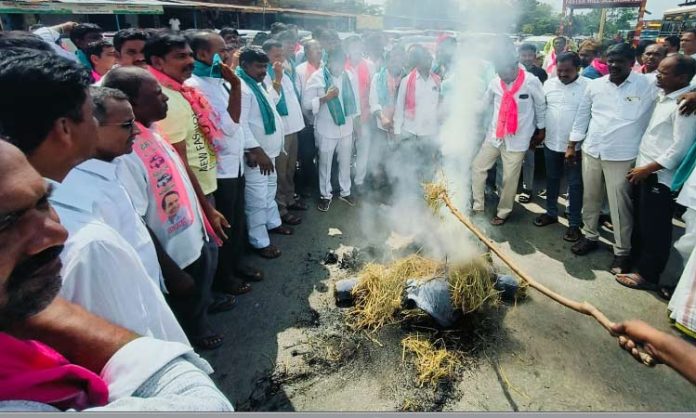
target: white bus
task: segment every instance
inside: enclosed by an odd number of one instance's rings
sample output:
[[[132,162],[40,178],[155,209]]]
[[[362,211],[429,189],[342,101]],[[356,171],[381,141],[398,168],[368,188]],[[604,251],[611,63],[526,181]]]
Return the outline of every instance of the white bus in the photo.
[[[664,13],[662,24],[659,34],[659,40],[660,40],[673,35],[680,36],[683,31],[690,29],[696,28],[696,5],[692,5],[666,10]]]

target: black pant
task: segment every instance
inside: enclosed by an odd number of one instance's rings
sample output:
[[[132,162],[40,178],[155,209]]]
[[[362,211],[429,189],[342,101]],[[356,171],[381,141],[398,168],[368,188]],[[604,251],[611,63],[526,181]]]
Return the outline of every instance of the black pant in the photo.
[[[231,281],[235,270],[240,266],[246,242],[247,232],[247,228],[245,212],[245,179],[243,176],[233,179],[218,179],[218,187],[215,193],[216,209],[223,214],[230,224],[232,228],[227,232],[228,239],[219,250],[219,256],[217,272],[215,276],[215,287],[224,287],[223,283]]]
[[[208,309],[212,301],[212,292],[211,288],[217,264],[218,252],[217,246],[212,240],[204,243],[201,252],[200,258],[183,270],[194,278],[195,286],[195,295],[183,298],[169,299],[172,308],[189,338],[205,337],[204,334],[209,327],[208,314]]]
[[[657,174],[653,174],[634,188],[634,228],[632,238],[632,253],[638,273],[645,279],[653,283],[659,283],[659,279],[666,266],[669,257],[672,244],[672,220],[674,209],[674,203],[670,188],[657,182]]]
[[[314,126],[308,125],[298,133],[298,160],[300,168],[296,175],[295,184],[297,193],[311,191],[317,188],[318,182],[318,169],[316,164],[316,160],[317,151],[315,143],[314,130]]]

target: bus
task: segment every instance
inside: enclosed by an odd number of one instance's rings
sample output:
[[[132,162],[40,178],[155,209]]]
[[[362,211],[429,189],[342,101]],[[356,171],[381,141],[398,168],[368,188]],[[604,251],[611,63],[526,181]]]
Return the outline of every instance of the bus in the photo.
[[[682,32],[689,29],[696,28],[696,5],[694,6],[687,6],[666,10],[662,22],[659,34],[659,40],[660,40],[673,35],[680,36]]]

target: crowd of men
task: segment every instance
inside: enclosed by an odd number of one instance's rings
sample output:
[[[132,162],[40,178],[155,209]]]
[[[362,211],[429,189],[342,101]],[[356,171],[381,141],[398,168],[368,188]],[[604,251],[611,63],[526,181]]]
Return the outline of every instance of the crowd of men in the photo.
[[[0,407],[34,409],[128,409],[227,410],[233,408],[208,377],[212,368],[191,349],[211,350],[224,345],[224,336],[212,328],[208,316],[232,310],[237,296],[251,292],[251,283],[265,279],[262,271],[245,263],[248,248],[267,260],[282,256],[270,239],[275,235],[292,235],[309,207],[305,200],[318,192],[317,210],[328,212],[335,197],[352,208],[369,188],[381,187],[392,155],[417,167],[420,180],[432,177],[439,152],[437,139],[443,116],[443,84],[452,79],[457,40],[440,37],[435,54],[422,45],[388,45],[379,33],[340,39],[334,30],[318,29],[310,39],[300,40],[295,27],[278,23],[246,47],[234,29],[185,31],[125,29],[108,42],[97,25],[68,22],[58,26],[0,34],[0,243],[0,317],[3,357],[0,377],[17,383],[0,387],[0,402]],[[558,222],[562,177],[567,181],[569,227],[563,237],[576,255],[586,255],[597,248],[603,210],[613,226],[615,259],[610,269],[623,286],[657,291],[669,300],[674,323],[687,334],[696,330],[693,312],[696,233],[696,120],[691,83],[696,71],[696,31],[681,36],[682,55],[665,45],[645,45],[640,56],[627,44],[602,45],[590,40],[580,45],[577,54],[567,38],[557,37],[540,66],[535,46],[524,43],[517,51],[508,39],[500,39],[488,64],[492,70],[482,100],[492,115],[472,168],[473,212],[483,212],[487,190],[498,190],[499,199],[492,225],[503,225],[512,213],[516,194],[523,204],[534,199],[534,150],[544,144],[546,212],[533,222],[541,228]],[[659,286],[671,249],[675,191],[681,190],[677,201],[686,207],[687,234],[676,244],[688,264],[678,286]],[[630,322],[620,332],[640,341],[644,327]],[[71,54],[56,43],[63,34],[70,37],[78,51]],[[622,341],[630,351],[634,341]]]

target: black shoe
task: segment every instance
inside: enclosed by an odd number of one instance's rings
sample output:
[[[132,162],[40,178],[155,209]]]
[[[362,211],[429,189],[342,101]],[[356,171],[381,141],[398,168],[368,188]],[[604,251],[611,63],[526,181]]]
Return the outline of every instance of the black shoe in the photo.
[[[526,204],[531,202],[532,198],[532,192],[529,190],[523,190],[520,194],[518,198],[518,202]]]
[[[317,208],[320,211],[324,212],[328,212],[329,209],[331,204],[331,200],[329,199],[325,199],[321,198]]]
[[[576,242],[580,240],[583,236],[581,231],[580,228],[576,227],[569,227],[566,231],[563,237],[564,240],[568,242]]]
[[[599,245],[597,241],[593,241],[586,238],[582,238],[582,239],[572,246],[571,249],[572,252],[577,255],[585,255],[597,249]]]
[[[349,196],[341,196],[340,199],[341,200],[346,203],[350,206],[352,207],[356,206],[357,202],[356,198],[351,195],[347,195]]]
[[[612,264],[609,270],[613,275],[621,274],[625,274],[630,273],[631,267],[631,256],[615,256],[613,260]]]

